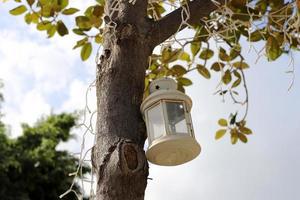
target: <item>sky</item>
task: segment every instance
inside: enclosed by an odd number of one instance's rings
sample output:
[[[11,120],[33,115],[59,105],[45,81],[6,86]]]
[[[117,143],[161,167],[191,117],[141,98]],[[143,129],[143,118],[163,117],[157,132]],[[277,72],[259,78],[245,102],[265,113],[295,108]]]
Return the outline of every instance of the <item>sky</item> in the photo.
[[[282,57],[277,62],[268,62],[263,57],[256,63],[257,55],[252,51],[247,51],[245,55],[250,67],[246,72],[247,83],[249,88],[250,107],[247,122],[254,134],[250,136],[247,144],[239,143],[231,146],[229,134],[217,142],[214,138],[214,134],[218,127],[217,122],[219,118],[227,118],[230,112],[234,112],[238,109],[227,97],[225,104],[218,95],[214,95],[219,78],[217,73],[212,73],[212,80],[206,80],[196,73],[189,75],[194,84],[186,90],[193,101],[192,116],[196,138],[202,148],[200,155],[194,160],[186,164],[174,167],[164,167],[150,164],[150,178],[146,192],[145,200],[196,200],[200,199],[211,200],[265,200],[300,199],[300,106],[300,74],[298,70],[300,63],[300,53],[294,53],[295,67],[295,83],[289,92],[288,90],[292,77],[285,72],[289,70],[289,56]],[[20,122],[32,124],[43,115],[84,109],[86,102],[85,94],[88,91],[88,104],[92,111],[96,109],[95,104],[95,89],[88,90],[88,85],[93,82],[95,75],[95,64],[93,58],[86,62],[80,61],[78,50],[71,50],[77,38],[73,35],[65,38],[55,37],[50,40],[46,39],[46,35],[42,34],[24,23],[22,17],[12,17],[7,13],[14,5],[1,3],[0,10],[0,77],[5,85],[3,92],[5,99],[3,110],[5,114],[3,121],[11,126],[11,137],[15,137],[21,134]],[[61,145],[61,149],[66,149],[74,153],[78,151],[82,137],[82,131],[76,130],[77,139]],[[83,7],[93,1],[73,0],[73,5]],[[249,49],[249,43],[243,42],[244,49]],[[88,142],[87,146],[92,144]]]

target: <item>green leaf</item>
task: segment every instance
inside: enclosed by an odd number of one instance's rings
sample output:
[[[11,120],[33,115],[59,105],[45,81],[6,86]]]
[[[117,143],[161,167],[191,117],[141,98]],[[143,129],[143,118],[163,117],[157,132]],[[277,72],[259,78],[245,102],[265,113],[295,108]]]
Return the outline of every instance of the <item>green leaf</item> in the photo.
[[[79,11],[79,9],[75,8],[69,8],[64,10],[63,9],[62,14],[67,15],[71,15]]]
[[[219,58],[223,61],[230,61],[231,59],[229,55],[227,55],[226,50],[221,47],[219,51]]]
[[[28,24],[30,24],[32,21],[32,17],[31,13],[27,13],[24,17],[25,22]]]
[[[201,52],[199,57],[202,59],[206,60],[212,58],[214,54],[215,53],[211,50],[206,48]]]
[[[218,123],[221,127],[222,126],[227,127],[228,125],[227,120],[222,118],[222,119],[219,120]]]
[[[238,133],[236,129],[233,129],[230,131],[231,135],[231,142],[232,144],[236,144],[238,140]]]
[[[238,133],[238,137],[243,143],[247,143],[248,139],[247,138],[244,134],[240,133]]]
[[[49,0],[39,0],[39,4],[41,4],[43,6],[50,2]]]
[[[89,18],[85,16],[79,16],[75,18],[76,22],[76,25],[81,29],[90,29],[92,25]]]
[[[223,83],[227,85],[228,84],[231,82],[232,78],[231,74],[229,70],[226,70],[222,78]]]
[[[199,41],[194,41],[193,43],[192,41],[190,48],[191,46],[191,51],[194,58],[196,55],[199,51],[201,47],[201,42]]]
[[[40,32],[41,31],[47,30],[51,28],[51,22],[49,21],[43,21],[37,24],[37,28]]]
[[[176,49],[172,51],[172,49],[168,47],[164,49],[163,48],[162,57],[162,62],[165,63],[170,63],[176,61],[179,57],[181,53],[181,50],[180,49]]]
[[[103,15],[104,11],[104,7],[99,5],[95,5],[97,6],[94,6],[92,14],[97,17],[101,17]]]
[[[240,85],[241,81],[241,79],[237,79],[232,85],[231,87],[234,88]]]
[[[76,28],[72,30],[75,34],[80,35],[87,35],[82,31],[84,30],[78,29],[76,29]]]
[[[27,10],[27,8],[23,5],[21,5],[9,11],[10,14],[15,15],[20,15],[26,12]]]
[[[226,129],[221,129],[217,131],[215,135],[215,139],[217,140],[223,137],[227,131]]]
[[[190,56],[189,54],[183,51],[180,55],[179,59],[185,61],[190,62],[191,61]]]
[[[188,86],[192,85],[192,81],[190,79],[182,77],[178,78],[177,79],[177,80],[180,84],[184,86]]]
[[[262,40],[263,39],[263,35],[262,30],[257,30],[255,31],[249,34],[251,35],[249,36],[248,40],[252,42],[256,42]]]
[[[58,4],[59,5],[61,9],[63,9],[67,7],[69,3],[69,0],[57,0]]]
[[[204,78],[209,79],[210,79],[211,76],[210,73],[207,68],[206,69],[203,65],[199,65],[198,63],[197,68],[198,71]]]
[[[52,25],[51,28],[50,27],[47,31],[48,37],[49,38],[53,37],[57,30],[57,29],[55,25]]]
[[[95,36],[95,42],[99,44],[101,44],[103,41],[103,39],[101,35],[99,34]]]
[[[239,55],[241,51],[241,47],[238,45],[234,46],[236,47],[231,48],[230,52],[230,56],[229,54],[231,60],[233,60]]]
[[[90,57],[92,50],[92,46],[90,42],[86,43],[85,43],[81,50],[81,58],[84,62],[86,60]]]
[[[225,64],[224,63],[216,62],[212,64],[214,65],[211,66],[211,69],[217,72],[218,72],[225,67]]]
[[[187,71],[183,66],[179,65],[174,65],[171,69],[173,75],[179,76],[178,77],[183,75],[187,73]]]
[[[86,37],[82,39],[78,41],[77,41],[76,45],[72,48],[75,49],[82,46],[86,43],[88,42],[88,37]]]
[[[233,83],[231,87],[234,88],[238,86],[239,84],[240,86],[241,80],[241,76],[235,69],[233,72],[234,74],[237,78],[237,80]]]
[[[282,53],[282,50],[279,45],[277,40],[273,36],[269,36],[267,40],[266,47],[266,53],[269,60],[273,61],[277,59]]]
[[[61,36],[67,35],[69,33],[67,28],[64,23],[60,20],[57,22],[57,28],[56,26],[58,34]]]
[[[239,127],[239,130],[243,133],[247,135],[248,135],[252,134],[252,130],[246,127]]]
[[[34,4],[35,0],[27,0],[27,3],[31,6]]]
[[[247,63],[240,61],[238,62],[236,62],[232,64],[235,68],[240,69],[245,69],[249,68],[249,65]]]

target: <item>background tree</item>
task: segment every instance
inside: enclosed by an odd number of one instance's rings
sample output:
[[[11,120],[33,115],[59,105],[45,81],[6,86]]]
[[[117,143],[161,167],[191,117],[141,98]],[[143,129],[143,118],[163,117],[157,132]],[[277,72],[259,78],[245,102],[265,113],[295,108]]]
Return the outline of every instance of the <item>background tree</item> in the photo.
[[[61,114],[59,115],[53,115],[42,119],[32,127],[26,124],[23,125],[23,134],[15,139],[11,139],[5,134],[4,125],[0,125],[0,180],[1,184],[0,189],[0,198],[7,200],[50,200],[59,199],[59,195],[65,192],[68,187],[72,184],[73,180],[68,174],[77,170],[79,160],[66,151],[55,150],[60,142],[67,142],[72,136],[70,132],[74,126],[76,118],[72,115],[68,114]],[[69,199],[76,198],[75,193],[70,193],[64,198]],[[80,188],[76,183],[72,189],[78,192]],[[83,166],[83,174],[87,174],[88,168]]]
[[[90,56],[92,49],[92,41],[103,44],[103,51],[97,59],[97,71],[96,78],[98,107],[97,136],[97,142],[93,150],[93,164],[98,176],[97,199],[143,199],[148,174],[147,163],[143,150],[144,141],[146,137],[144,125],[139,109],[143,97],[147,96],[147,89],[150,81],[160,77],[170,76],[177,80],[179,89],[184,91],[184,87],[193,84],[185,75],[190,72],[196,70],[205,78],[210,79],[212,70],[220,75],[219,87],[216,92],[222,96],[229,95],[237,105],[241,105],[245,110],[238,113],[232,113],[228,119],[220,119],[218,123],[224,128],[216,132],[216,140],[229,133],[233,144],[239,141],[247,142],[247,135],[252,132],[246,125],[246,119],[248,108],[248,93],[244,70],[250,67],[244,59],[240,42],[243,37],[247,39],[251,46],[255,48],[255,42],[264,41],[264,48],[256,50],[258,57],[265,56],[271,61],[275,60],[283,54],[291,54],[293,49],[299,49],[299,1],[291,1],[278,0],[274,1],[250,0],[213,1],[209,0],[179,1],[110,0],[104,1],[99,0],[96,4],[87,8],[84,13],[75,18],[76,26],[72,31],[84,38],[76,42],[75,48],[81,48],[81,57],[84,61]],[[16,0],[20,5],[9,12],[14,15],[19,15],[25,13],[25,22],[37,24],[37,30],[46,31],[50,38],[57,32],[61,37],[69,33],[61,15],[71,15],[77,12],[78,8],[69,8],[67,0],[40,1],[30,0],[24,1]],[[177,38],[172,36],[188,27],[192,33],[192,37]],[[208,60],[214,58],[218,60],[209,67],[207,66]],[[212,48],[209,39],[215,39],[217,48]],[[156,46],[163,43],[160,51],[153,51]]]

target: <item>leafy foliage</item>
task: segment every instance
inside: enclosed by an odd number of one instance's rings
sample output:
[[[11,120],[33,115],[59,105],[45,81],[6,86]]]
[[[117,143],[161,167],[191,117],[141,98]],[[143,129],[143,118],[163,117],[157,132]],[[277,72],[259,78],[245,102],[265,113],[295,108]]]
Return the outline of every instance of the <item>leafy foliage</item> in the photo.
[[[42,119],[33,127],[23,123],[23,135],[15,139],[11,139],[6,136],[4,132],[4,126],[0,126],[0,180],[1,184],[0,191],[0,199],[13,200],[20,199],[37,200],[58,199],[58,196],[66,191],[70,186],[74,178],[67,175],[75,171],[78,163],[78,159],[71,155],[66,151],[60,151],[55,149],[60,142],[69,140],[72,137],[70,133],[71,128],[75,125],[76,118],[69,114],[61,114],[59,115],[53,115],[47,118]],[[68,194],[65,199],[76,199],[72,194]],[[83,167],[83,174],[87,173],[88,167]],[[80,189],[76,184],[75,190]]]
[[[149,83],[157,78],[169,76],[177,80],[179,90],[184,92],[186,88],[194,83],[186,77],[188,73],[197,70],[200,76],[208,80],[217,73],[220,79],[216,93],[223,98],[227,95],[237,104],[245,108],[244,116],[235,116],[237,123],[244,124],[248,109],[248,92],[244,71],[251,67],[247,63],[242,54],[241,39],[246,39],[251,46],[259,42],[264,45],[262,49],[257,51],[259,57],[264,56],[270,61],[277,60],[281,55],[288,54],[293,50],[299,50],[300,41],[299,36],[300,5],[299,0],[277,0],[273,1],[259,0],[228,0],[226,5],[222,5],[208,16],[189,26],[190,30],[193,34],[193,38],[170,39],[162,47],[160,52],[154,52],[151,57],[146,72],[144,98],[148,95]],[[67,35],[69,31],[63,20],[77,13],[80,9],[69,7],[69,0],[14,0],[19,5],[9,12],[13,15],[25,15],[25,21],[29,24],[35,24],[38,30],[47,32],[49,38],[54,36],[56,32],[61,36]],[[103,44],[104,27],[114,25],[109,16],[105,16],[104,12],[105,0],[96,0],[95,5],[91,5],[82,13],[74,18],[76,26],[71,29],[74,33],[82,38],[76,42],[74,49],[81,48],[80,58],[84,61],[89,58],[92,52],[93,44]],[[149,1],[147,12],[149,18],[154,21],[160,20],[167,14],[168,6],[177,8],[185,6],[189,1],[168,0],[164,2],[155,2]],[[242,141],[246,141],[245,136],[239,136],[240,128],[231,130],[235,142],[237,137]],[[211,39],[215,40],[217,48],[210,48]],[[207,62],[213,59],[215,62]],[[241,96],[239,90],[243,90]]]

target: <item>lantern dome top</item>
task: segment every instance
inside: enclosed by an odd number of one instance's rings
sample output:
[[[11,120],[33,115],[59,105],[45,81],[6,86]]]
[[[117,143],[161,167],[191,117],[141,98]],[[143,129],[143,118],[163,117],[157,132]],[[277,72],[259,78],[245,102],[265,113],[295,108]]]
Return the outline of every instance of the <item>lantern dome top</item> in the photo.
[[[150,94],[151,94],[156,91],[161,90],[176,90],[177,88],[177,84],[174,80],[170,78],[164,77],[165,78],[160,78],[156,80],[153,81],[150,85]]]

